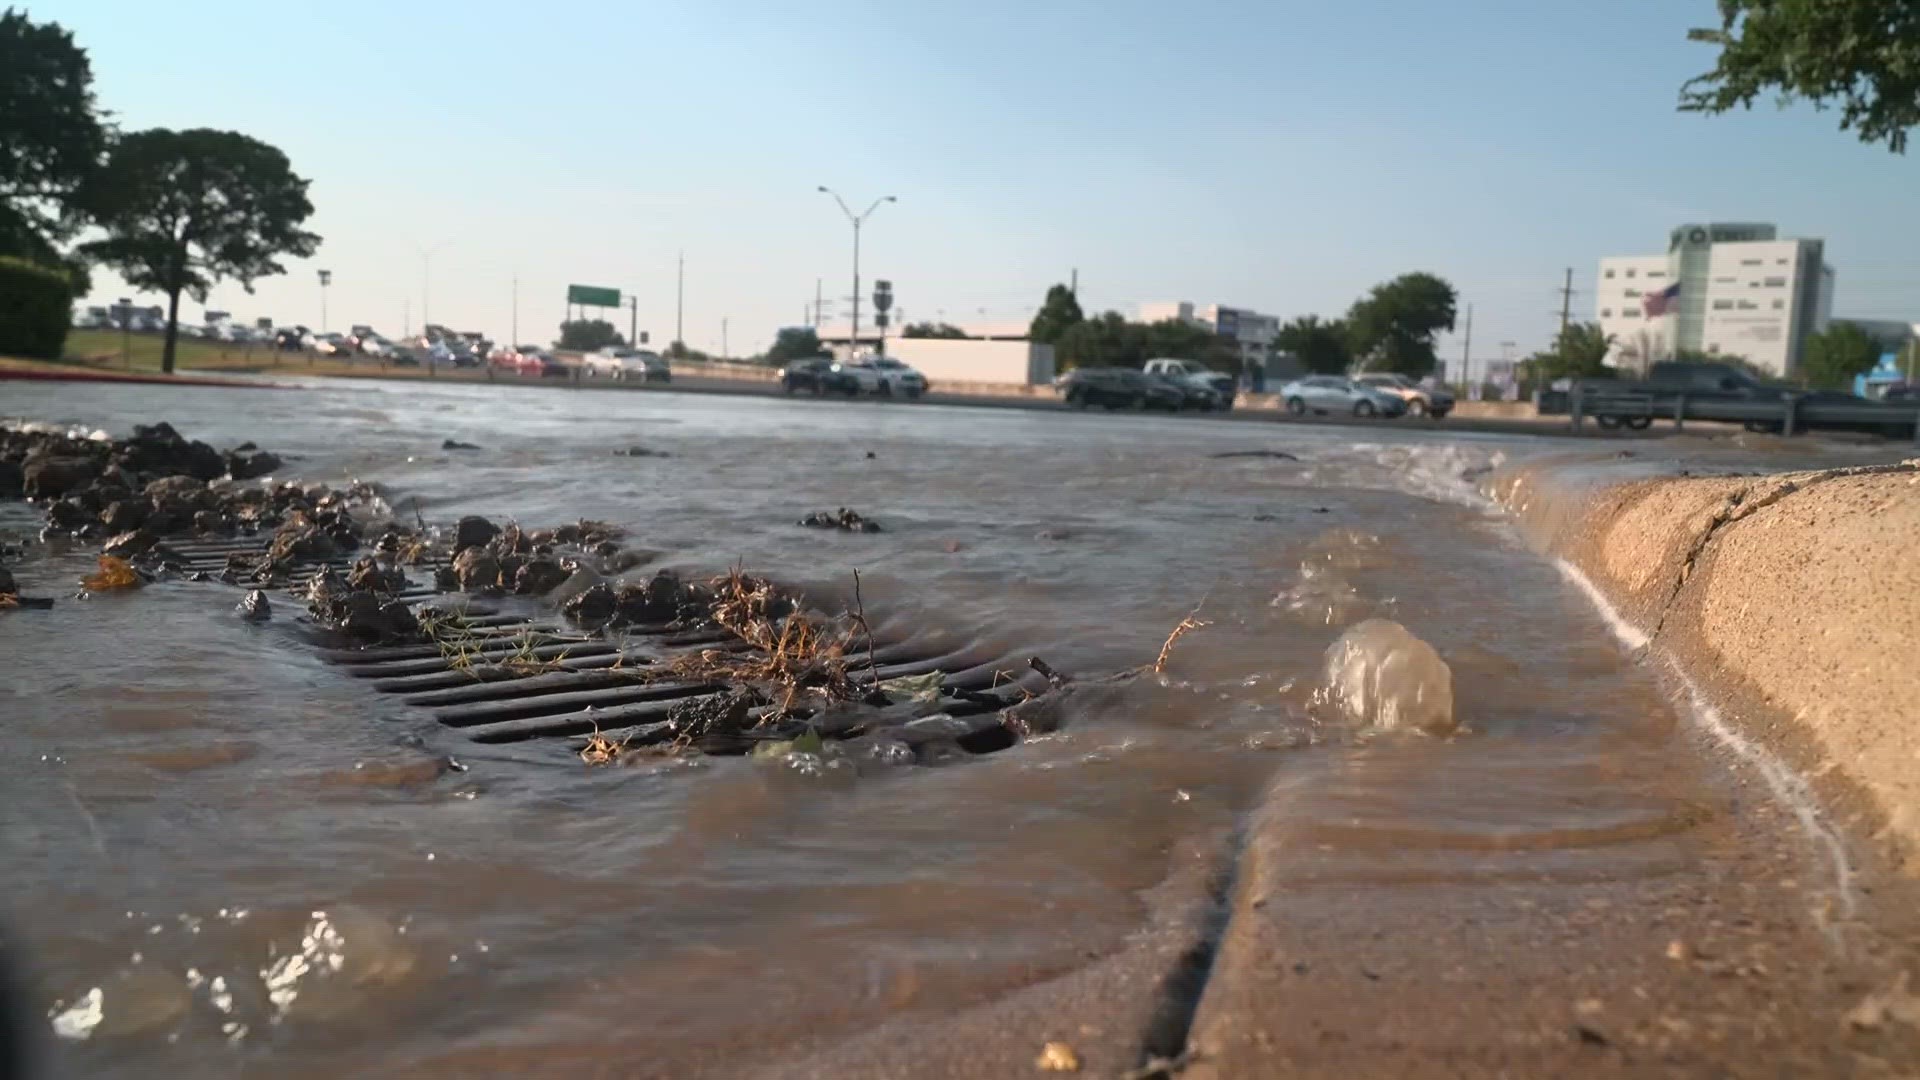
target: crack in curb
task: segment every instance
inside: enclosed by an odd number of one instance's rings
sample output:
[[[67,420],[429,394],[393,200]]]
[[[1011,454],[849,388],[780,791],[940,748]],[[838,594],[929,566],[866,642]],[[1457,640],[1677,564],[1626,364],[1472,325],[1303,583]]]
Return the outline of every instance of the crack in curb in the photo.
[[[1684,556],[1673,586],[1659,607],[1659,615],[1648,638],[1658,639],[1681,592],[1691,577],[1697,562],[1716,535],[1727,526],[1744,520],[1789,498],[1834,480],[1858,476],[1920,473],[1920,457],[1889,464],[1845,467],[1814,472],[1793,473],[1757,478],[1755,482],[1730,494],[1709,519]],[[1750,498],[1756,492],[1764,492],[1757,498]]]

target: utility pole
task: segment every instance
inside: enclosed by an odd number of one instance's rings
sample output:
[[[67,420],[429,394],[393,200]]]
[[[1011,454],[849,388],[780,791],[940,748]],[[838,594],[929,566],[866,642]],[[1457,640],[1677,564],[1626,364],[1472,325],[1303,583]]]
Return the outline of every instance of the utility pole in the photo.
[[[628,338],[628,348],[637,348],[638,344],[637,327],[637,294],[631,292],[625,297],[630,310],[630,332]]]
[[[327,289],[331,282],[332,272],[326,269],[319,269],[318,275],[321,297],[321,332],[326,333],[328,319],[327,314]]]
[[[512,279],[511,305],[512,315],[510,338],[508,345],[512,347],[517,347],[519,340],[517,318],[518,320],[517,295],[517,272]]]
[[[1565,284],[1560,291],[1562,298],[1562,304],[1560,314],[1560,329],[1563,334],[1569,326],[1571,301],[1574,291],[1572,287],[1573,268],[1569,267],[1565,272]]]
[[[729,321],[728,317],[723,316],[722,321],[722,330],[721,359],[727,359],[729,355],[728,338],[728,327]]]
[[[1070,278],[1070,292],[1077,301],[1078,278],[1077,267],[1071,269]]]
[[[822,304],[822,282],[821,278],[816,278],[816,291],[813,306],[813,315],[811,324],[817,332],[820,323]]]
[[[852,359],[857,352],[859,324],[860,285],[859,262],[861,226],[882,203],[897,202],[897,198],[891,195],[878,198],[863,213],[855,215],[840,196],[822,184],[817,190],[832,195],[853,227],[853,281],[850,336],[848,358]]]
[[[410,296],[403,296],[403,338],[411,337],[410,306]]]
[[[678,258],[676,286],[676,309],[675,344],[684,343],[683,330],[684,269],[684,251],[680,251]]]
[[[1461,385],[1467,385],[1470,381],[1470,358],[1473,312],[1473,306],[1469,304],[1467,310],[1465,322],[1461,375]]]

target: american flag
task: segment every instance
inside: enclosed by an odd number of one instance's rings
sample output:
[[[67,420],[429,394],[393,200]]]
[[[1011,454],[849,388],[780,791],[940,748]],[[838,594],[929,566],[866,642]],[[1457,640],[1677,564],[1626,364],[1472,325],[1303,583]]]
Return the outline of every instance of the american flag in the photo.
[[[1659,291],[1646,293],[1642,299],[1645,316],[1651,318],[1663,316],[1669,312],[1682,287],[1678,281]]]

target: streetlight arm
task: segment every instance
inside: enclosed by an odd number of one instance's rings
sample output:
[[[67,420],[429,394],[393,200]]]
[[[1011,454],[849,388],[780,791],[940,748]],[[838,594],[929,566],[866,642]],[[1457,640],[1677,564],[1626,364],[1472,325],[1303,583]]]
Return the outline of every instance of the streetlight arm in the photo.
[[[884,203],[896,201],[894,196],[885,196],[875,200],[873,204],[864,212],[859,216],[859,220],[862,222],[878,209]]]
[[[853,213],[838,193],[823,185],[818,188],[821,193],[826,193],[833,197],[849,220],[857,224],[859,220]]]

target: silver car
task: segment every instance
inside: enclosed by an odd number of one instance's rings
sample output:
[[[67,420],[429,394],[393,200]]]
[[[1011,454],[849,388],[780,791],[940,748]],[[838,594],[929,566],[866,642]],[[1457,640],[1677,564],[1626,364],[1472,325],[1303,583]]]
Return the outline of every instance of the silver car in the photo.
[[[1358,417],[1398,417],[1407,411],[1407,402],[1397,395],[1341,376],[1329,375],[1313,375],[1287,383],[1280,389],[1280,397],[1290,415],[1301,416],[1308,414],[1348,414]]]

